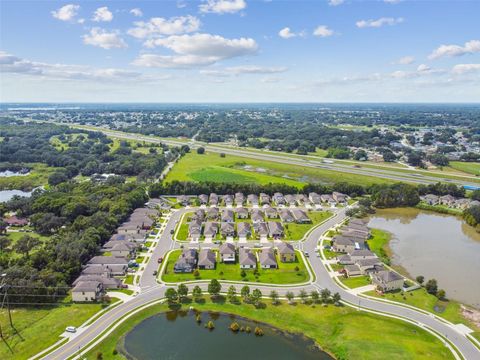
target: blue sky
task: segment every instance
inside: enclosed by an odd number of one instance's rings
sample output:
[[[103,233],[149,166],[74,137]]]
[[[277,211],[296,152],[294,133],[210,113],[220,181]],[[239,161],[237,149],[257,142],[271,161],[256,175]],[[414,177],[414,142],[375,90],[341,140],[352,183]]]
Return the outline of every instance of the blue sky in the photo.
[[[405,0],[367,1],[342,0],[310,1],[218,0],[193,1],[1,1],[0,67],[0,102],[297,102],[480,102],[480,1],[409,1]]]

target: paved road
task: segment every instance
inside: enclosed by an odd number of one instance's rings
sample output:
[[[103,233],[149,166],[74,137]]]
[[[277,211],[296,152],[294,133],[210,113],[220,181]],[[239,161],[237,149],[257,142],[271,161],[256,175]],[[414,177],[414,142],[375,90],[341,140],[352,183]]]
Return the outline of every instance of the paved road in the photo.
[[[356,305],[361,301],[361,307],[409,319],[417,323],[421,326],[425,325],[448,338],[462,353],[467,360],[480,359],[480,351],[463,335],[455,329],[431,316],[414,310],[388,303],[358,297],[340,287],[330,276],[320,259],[314,255],[320,236],[330,228],[345,219],[346,209],[339,209],[335,216],[324,223],[313,231],[303,243],[303,248],[311,254],[310,262],[317,279],[313,283],[301,286],[275,287],[264,285],[255,285],[265,296],[273,289],[283,296],[287,291],[294,291],[297,295],[301,288],[309,291],[316,289],[328,288],[331,292],[339,292],[343,300]],[[170,218],[165,230],[161,236],[140,281],[141,293],[137,296],[111,310],[100,317],[92,324],[67,343],[44,357],[44,359],[63,360],[76,354],[104,331],[108,327],[131,311],[137,309],[150,302],[164,297],[164,293],[167,287],[161,284],[157,284],[152,272],[157,269],[158,265],[156,261],[157,257],[164,256],[174,245],[169,231],[174,229],[176,223],[187,209],[182,209],[175,212]],[[201,287],[206,290],[208,283],[199,283]],[[226,289],[230,285],[225,283],[222,288]]]

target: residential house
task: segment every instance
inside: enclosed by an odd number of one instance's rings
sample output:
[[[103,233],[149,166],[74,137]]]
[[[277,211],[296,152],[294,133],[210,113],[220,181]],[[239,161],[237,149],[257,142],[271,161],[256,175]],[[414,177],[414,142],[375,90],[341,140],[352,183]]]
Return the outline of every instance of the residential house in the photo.
[[[454,204],[454,207],[458,209],[464,210],[469,208],[470,206],[470,199],[462,198],[457,200],[456,200]]]
[[[212,206],[217,206],[219,202],[219,198],[217,194],[215,193],[211,193],[209,197],[209,204]]]
[[[223,243],[219,248],[220,257],[223,262],[226,263],[235,263],[236,259],[235,257],[236,253],[235,249],[235,245],[231,243]]]
[[[134,257],[135,255],[136,250],[137,246],[132,244],[133,243],[125,242],[118,242],[109,250],[112,256],[117,257],[128,257],[126,258]]]
[[[333,192],[332,195],[333,198],[337,203],[342,204],[347,204],[347,195],[344,194],[339,192]]]
[[[222,212],[221,217],[221,221],[224,222],[230,223],[234,223],[234,214],[233,210],[227,209],[223,209]]]
[[[184,206],[186,206],[190,204],[190,200],[187,196],[183,195],[179,196],[178,195],[177,202]]]
[[[350,233],[351,234],[357,234],[366,238],[370,237],[370,230],[367,226],[363,225],[359,225],[350,223],[342,228],[342,234]]]
[[[315,205],[321,205],[321,199],[320,195],[314,192],[310,192],[308,197],[311,203],[313,203]]]
[[[285,202],[290,206],[295,206],[297,204],[297,200],[295,195],[290,194],[286,194],[288,195],[285,195]]]
[[[369,250],[367,249],[356,249],[352,251],[349,254],[352,260],[355,262],[358,260],[365,259],[373,259],[377,258],[375,254]]]
[[[247,238],[251,236],[252,232],[251,226],[250,223],[246,222],[241,222],[237,223],[237,233],[239,238]]]
[[[480,201],[476,200],[472,200],[474,201],[471,201],[469,206],[471,207],[476,206],[480,206]]]
[[[311,221],[307,214],[306,215],[305,211],[298,209],[292,209],[291,212],[296,223],[304,224],[305,223],[311,223]]]
[[[195,249],[185,249],[179,257],[176,262],[174,266],[174,272],[177,273],[184,273],[193,272],[194,269],[197,264],[197,250]]]
[[[397,273],[393,271],[387,270],[383,270],[385,271],[380,271],[376,273],[371,274],[372,283],[376,286],[377,290],[384,292],[392,291],[400,289],[403,287],[404,281],[403,277]]]
[[[260,205],[269,205],[271,201],[271,199],[269,195],[264,193],[260,193],[259,200],[260,198]]]
[[[296,200],[299,205],[303,204],[305,206],[310,205],[310,202],[309,197],[308,197],[304,194],[297,194],[296,196]]]
[[[249,215],[249,213],[247,209],[243,207],[240,207],[235,210],[237,218],[240,219],[248,219]]]
[[[269,207],[264,208],[265,213],[268,219],[269,218],[278,218],[278,214],[277,209],[276,209],[272,207],[268,206]]]
[[[255,254],[249,249],[244,248],[240,248],[239,251],[239,260],[240,268],[243,269],[251,269],[256,268],[256,263],[257,263]]]
[[[194,240],[198,240],[200,238],[201,234],[202,226],[202,222],[199,220],[192,220],[189,224],[188,231],[189,237]]]
[[[90,302],[99,300],[102,296],[104,292],[103,285],[98,281],[83,281],[76,284],[76,285],[72,290],[72,300],[75,302]]]
[[[341,235],[337,235],[332,238],[334,252],[335,251],[338,252],[349,253],[355,250],[356,248],[355,242],[351,239]]]
[[[441,196],[439,199],[439,203],[446,206],[451,207],[453,206],[456,200],[453,196],[448,194],[448,195]]]
[[[206,216],[208,220],[217,220],[219,216],[219,209],[215,207],[211,207],[206,210]]]
[[[223,237],[231,237],[235,236],[235,228],[234,223],[230,222],[223,222],[221,223],[220,232]]]
[[[261,238],[265,238],[268,236],[269,232],[268,228],[266,223],[262,221],[263,222],[259,222],[253,223],[253,227],[256,235]]]
[[[199,209],[195,211],[191,218],[191,220],[194,220],[202,222],[205,221],[206,215],[206,214],[205,210],[201,209]]]
[[[207,205],[209,200],[209,199],[208,195],[204,194],[200,194],[198,197],[200,205]]]
[[[255,194],[249,194],[247,197],[247,201],[250,205],[255,206],[257,206],[259,204],[259,200],[257,195]]]
[[[354,263],[350,256],[351,255],[345,254],[337,257],[337,260],[339,264],[344,265],[353,265]]]
[[[356,218],[351,218],[353,219],[350,219],[348,223],[350,224],[357,225],[364,225],[366,224],[364,220]]]
[[[295,262],[296,258],[295,250],[291,244],[284,242],[280,242],[277,244],[278,254],[282,262]]]
[[[291,223],[295,220],[290,210],[286,209],[281,209],[279,213],[280,218],[282,222],[287,223]]]
[[[255,224],[256,223],[265,221],[264,220],[264,215],[262,211],[258,209],[253,209],[251,215],[252,222]]]
[[[122,284],[122,282],[119,278],[101,275],[88,275],[82,274],[71,284],[75,287],[79,282],[82,282],[97,281],[101,283],[104,289],[116,289],[121,288]]]
[[[278,192],[275,192],[272,198],[273,202],[278,206],[281,206],[286,204],[285,198],[283,194]]]
[[[263,248],[259,253],[259,261],[261,268],[268,269],[276,268],[278,267],[273,249],[274,248]]]
[[[205,223],[204,232],[205,239],[206,238],[215,238],[218,232],[218,223],[209,221]]]
[[[234,201],[234,197],[231,195],[228,194],[223,196],[223,201],[226,207],[227,206],[232,206]]]
[[[424,196],[422,200],[426,202],[429,205],[433,205],[431,206],[438,205],[439,201],[439,196],[432,194],[428,194]]]
[[[86,265],[83,269],[81,273],[83,275],[101,275],[110,277],[111,276],[124,276],[128,268],[127,265]]]
[[[216,264],[216,256],[215,252],[209,249],[203,249],[199,251],[198,260],[198,268],[204,270],[214,269]]]
[[[344,270],[345,274],[349,277],[354,276],[358,276],[362,274],[362,273],[358,265],[352,264],[354,265],[346,265],[344,266]]]
[[[105,256],[95,256],[89,260],[87,264],[98,265],[122,265],[126,266],[128,265],[128,261],[127,259],[123,257]]]
[[[237,206],[242,206],[245,201],[245,197],[243,193],[239,192],[238,192],[236,193],[235,194],[235,202]]]
[[[332,195],[328,194],[323,194],[319,197],[321,198],[321,202],[324,203],[332,204],[336,204],[336,203]]]
[[[16,215],[12,215],[14,216],[7,217],[2,220],[8,225],[6,226],[19,227],[28,225],[29,222],[28,219],[20,217],[17,217]]]
[[[269,221],[268,224],[269,234],[271,238],[277,239],[282,238],[284,235],[284,229],[283,225],[279,222],[275,221]]]

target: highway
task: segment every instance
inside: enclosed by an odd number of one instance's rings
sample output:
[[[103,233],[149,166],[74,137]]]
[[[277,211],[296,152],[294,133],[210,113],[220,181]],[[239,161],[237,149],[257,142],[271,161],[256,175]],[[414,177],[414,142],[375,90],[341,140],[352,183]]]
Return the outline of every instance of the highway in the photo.
[[[151,256],[140,281],[141,292],[136,296],[105,313],[66,343],[47,355],[42,359],[55,360],[63,360],[72,357],[76,357],[84,351],[88,351],[89,344],[103,334],[106,329],[132,311],[137,310],[151,302],[163,298],[167,286],[157,282],[153,272],[158,266],[157,261],[158,257],[164,257],[166,253],[174,247],[175,243],[170,232],[186,211],[190,211],[194,209],[180,209],[172,214]],[[423,328],[427,327],[447,338],[461,353],[466,360],[480,359],[480,350],[473,345],[464,334],[451,325],[425,313],[401,306],[357,296],[341,287],[333,280],[319,257],[311,256],[309,260],[315,276],[315,280],[305,285],[280,287],[276,286],[249,284],[250,287],[259,288],[265,296],[272,290],[276,290],[281,297],[288,291],[293,291],[296,295],[302,288],[308,291],[328,288],[332,293],[339,292],[343,300],[354,305],[361,304],[361,308],[374,312],[378,312],[409,320]],[[337,210],[334,216],[313,230],[301,244],[304,250],[314,255],[320,238],[326,231],[346,218],[346,208]],[[197,284],[206,290],[208,282],[202,282]],[[223,291],[232,283],[222,283]],[[238,283],[237,286],[243,286],[245,283]]]

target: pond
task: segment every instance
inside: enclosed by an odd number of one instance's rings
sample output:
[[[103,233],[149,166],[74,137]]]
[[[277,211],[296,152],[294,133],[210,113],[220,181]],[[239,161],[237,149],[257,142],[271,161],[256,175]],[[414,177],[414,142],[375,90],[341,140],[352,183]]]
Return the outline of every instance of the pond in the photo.
[[[8,170],[0,171],[0,177],[4,177],[21,176],[25,176],[29,174],[29,170],[27,169],[23,169],[19,171],[14,171]]]
[[[132,329],[123,339],[122,353],[130,359],[154,360],[159,359],[180,360],[192,358],[196,360],[227,359],[231,360],[260,359],[275,359],[279,360],[302,359],[315,359],[320,360],[333,359],[329,355],[315,347],[314,342],[302,336],[285,333],[269,326],[231,315],[214,313],[201,313],[202,322],[197,324],[194,312],[174,312],[170,312],[156,315],[145,320]],[[233,320],[243,327],[250,326],[252,333],[241,332],[235,333],[228,329]],[[264,331],[264,336],[256,336],[253,332],[257,325]],[[211,319],[215,325],[215,329],[211,330],[206,329],[205,325]]]
[[[14,190],[1,190],[0,193],[0,202],[4,202],[8,201],[14,197],[16,195],[23,197],[27,197],[31,196],[32,192],[33,191],[27,192],[28,191]]]
[[[460,217],[435,213],[411,208],[405,209],[394,209],[380,210],[372,216],[368,226],[388,231],[393,235],[390,243],[390,247],[393,253],[392,264],[400,266],[413,278],[422,274],[426,280],[433,278],[437,279],[439,287],[444,289],[449,298],[480,308],[480,283],[479,279],[480,269],[480,234],[466,224]]]

